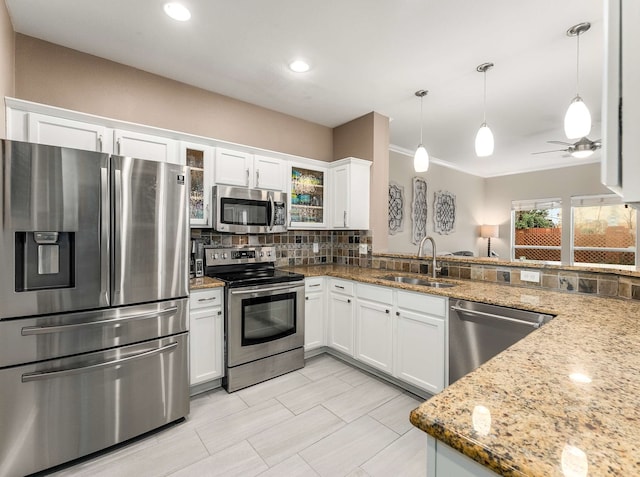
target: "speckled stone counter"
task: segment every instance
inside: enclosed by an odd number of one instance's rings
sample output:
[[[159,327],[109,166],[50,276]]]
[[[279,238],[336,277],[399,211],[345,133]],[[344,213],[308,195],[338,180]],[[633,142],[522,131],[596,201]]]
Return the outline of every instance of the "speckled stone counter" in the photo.
[[[190,279],[189,287],[191,291],[202,289],[215,288],[220,287],[224,287],[224,282],[216,279],[204,276],[204,277],[194,278]]]
[[[420,429],[498,473],[507,476],[554,476],[587,475],[576,471],[587,469],[589,475],[640,476],[640,302],[532,289],[483,282],[459,281],[457,287],[446,289],[430,289],[380,280],[380,275],[411,275],[381,270],[329,265],[291,268],[308,276],[326,275],[440,295],[556,314],[556,318],[424,403],[411,413],[411,422]],[[570,379],[574,373],[590,378],[591,382]]]

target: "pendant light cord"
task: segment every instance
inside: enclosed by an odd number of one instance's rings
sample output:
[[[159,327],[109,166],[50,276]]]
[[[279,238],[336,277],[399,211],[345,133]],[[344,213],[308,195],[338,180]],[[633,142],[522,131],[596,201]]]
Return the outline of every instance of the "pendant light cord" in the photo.
[[[424,145],[423,144],[423,101],[424,95],[422,95],[420,100],[421,104],[421,108],[420,119],[421,117],[420,124],[421,122],[420,129],[420,146]]]
[[[484,85],[483,96],[483,125],[486,125],[486,69],[484,69],[483,74]]]
[[[576,36],[577,40],[577,51],[576,72],[576,96],[579,96],[579,72],[580,52],[580,34],[579,32]]]

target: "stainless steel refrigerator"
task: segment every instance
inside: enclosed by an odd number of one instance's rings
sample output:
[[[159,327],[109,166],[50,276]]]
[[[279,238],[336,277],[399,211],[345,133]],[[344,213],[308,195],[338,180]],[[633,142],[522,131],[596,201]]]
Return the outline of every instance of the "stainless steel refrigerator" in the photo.
[[[188,171],[184,166],[27,143],[0,141],[0,413],[0,476],[19,476],[49,468],[126,440],[186,416],[189,412],[187,327],[188,309]]]

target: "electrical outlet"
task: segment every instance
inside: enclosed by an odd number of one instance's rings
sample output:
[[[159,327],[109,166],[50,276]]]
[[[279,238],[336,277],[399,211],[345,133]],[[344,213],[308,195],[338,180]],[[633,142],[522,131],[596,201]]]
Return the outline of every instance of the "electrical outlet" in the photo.
[[[520,276],[521,280],[523,281],[539,283],[540,279],[540,272],[534,271],[530,271],[522,270]]]
[[[359,244],[359,254],[362,255],[366,255],[368,251],[367,244]]]
[[[319,247],[318,243],[316,243],[314,242],[312,246],[313,252],[314,253],[318,253],[319,251]]]

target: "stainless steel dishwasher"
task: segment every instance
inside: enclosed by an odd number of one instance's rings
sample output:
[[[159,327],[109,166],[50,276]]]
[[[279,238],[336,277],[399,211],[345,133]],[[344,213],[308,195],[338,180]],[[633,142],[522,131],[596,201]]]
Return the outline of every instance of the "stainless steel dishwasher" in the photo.
[[[451,384],[518,341],[553,318],[553,316],[539,313],[500,306],[462,300],[452,300],[450,307],[449,320],[449,384]]]

